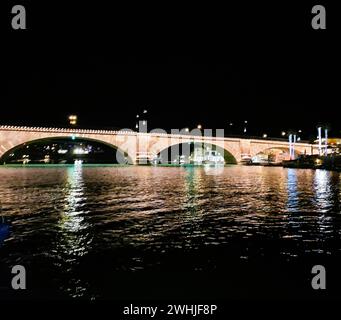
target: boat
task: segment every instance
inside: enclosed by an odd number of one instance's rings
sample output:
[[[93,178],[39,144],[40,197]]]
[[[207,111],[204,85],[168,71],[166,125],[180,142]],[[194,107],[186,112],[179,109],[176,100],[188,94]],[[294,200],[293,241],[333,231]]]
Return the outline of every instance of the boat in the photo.
[[[223,156],[218,152],[213,150],[210,151],[206,152],[205,151],[204,160],[203,162],[205,166],[224,166],[225,164],[225,160]]]

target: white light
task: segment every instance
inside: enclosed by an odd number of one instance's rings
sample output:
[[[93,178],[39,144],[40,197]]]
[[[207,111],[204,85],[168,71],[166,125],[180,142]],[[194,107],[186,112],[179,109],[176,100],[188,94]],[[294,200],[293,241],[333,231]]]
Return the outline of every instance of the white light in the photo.
[[[85,150],[81,148],[75,148],[73,151],[74,154],[87,154],[90,152],[87,150]]]
[[[69,151],[64,149],[63,149],[59,149],[58,152],[58,154],[65,154]]]
[[[263,138],[267,138],[267,134],[263,134]]]

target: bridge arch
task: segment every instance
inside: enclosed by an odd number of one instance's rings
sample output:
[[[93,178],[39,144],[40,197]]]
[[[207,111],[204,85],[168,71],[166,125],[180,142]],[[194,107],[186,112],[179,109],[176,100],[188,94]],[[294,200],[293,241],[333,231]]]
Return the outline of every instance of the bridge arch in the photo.
[[[290,158],[290,151],[289,147],[283,146],[269,146],[262,149],[260,149],[256,150],[252,156],[252,160],[257,162],[258,161],[254,159],[256,159],[260,160],[262,155],[263,155],[273,162],[280,162],[284,160],[289,160]],[[302,152],[298,149],[294,149],[295,158],[299,156]]]
[[[34,144],[46,141],[60,141],[64,140],[65,143],[68,140],[73,143],[82,142],[87,142],[91,143],[91,142],[102,145],[106,146],[116,151],[116,156],[118,163],[134,164],[133,158],[129,153],[125,151],[115,144],[109,142],[104,140],[85,136],[84,135],[80,136],[76,135],[61,135],[53,135],[25,140],[16,144],[12,142],[14,141],[9,142],[9,147],[2,145],[2,152],[0,152],[0,164],[3,164],[6,158],[12,153],[26,146],[34,145]]]
[[[233,152],[227,149],[225,145],[219,145],[218,143],[196,140],[189,140],[187,141],[180,141],[167,145],[160,147],[153,152],[155,156],[161,157],[162,163],[168,162],[169,163],[173,161],[175,156],[176,157],[180,155],[190,156],[190,154],[194,152],[195,148],[200,148],[200,147],[204,150],[215,150],[221,154],[224,158],[226,164],[237,164],[237,159]]]

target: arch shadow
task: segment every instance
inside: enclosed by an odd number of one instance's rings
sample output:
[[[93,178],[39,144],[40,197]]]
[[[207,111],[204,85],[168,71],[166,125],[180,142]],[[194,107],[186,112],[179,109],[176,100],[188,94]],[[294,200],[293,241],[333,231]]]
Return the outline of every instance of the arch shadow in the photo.
[[[212,151],[216,151],[224,158],[225,164],[237,164],[237,161],[234,155],[229,151],[222,147],[215,144],[204,142],[190,141],[192,142],[186,142],[176,143],[165,148],[158,152],[157,157],[159,163],[164,164],[169,164],[174,163],[175,160],[178,160],[179,156],[183,156],[189,161],[198,154],[200,147],[204,153],[210,150]]]
[[[5,160],[13,153],[18,150],[27,146],[46,141],[52,141],[64,140],[65,142],[70,141],[74,143],[79,142],[87,142],[91,143],[91,142],[108,147],[116,151],[116,159],[119,164],[132,164],[134,163],[131,156],[126,152],[117,146],[101,140],[91,138],[83,137],[75,137],[75,138],[68,136],[58,136],[54,137],[49,137],[36,139],[25,142],[15,146],[4,153],[0,158],[0,164],[4,164]]]

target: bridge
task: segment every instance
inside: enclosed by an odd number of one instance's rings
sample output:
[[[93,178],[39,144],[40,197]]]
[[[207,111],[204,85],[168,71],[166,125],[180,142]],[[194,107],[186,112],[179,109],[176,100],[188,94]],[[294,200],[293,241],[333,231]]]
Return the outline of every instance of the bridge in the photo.
[[[289,152],[289,143],[284,140],[246,138],[216,137],[189,134],[170,134],[158,132],[145,133],[135,132],[131,130],[102,130],[80,129],[40,127],[9,126],[2,125],[0,128],[0,160],[12,152],[16,149],[37,141],[54,138],[79,139],[85,139],[91,141],[96,141],[110,146],[120,151],[131,164],[138,164],[139,158],[144,157],[150,159],[155,156],[172,147],[183,144],[194,143],[200,143],[213,146],[220,148],[230,155],[235,163],[241,162],[246,157],[252,157],[264,152],[275,149],[280,150],[288,156]],[[313,154],[315,146],[310,143],[295,143],[295,155],[304,154]]]

